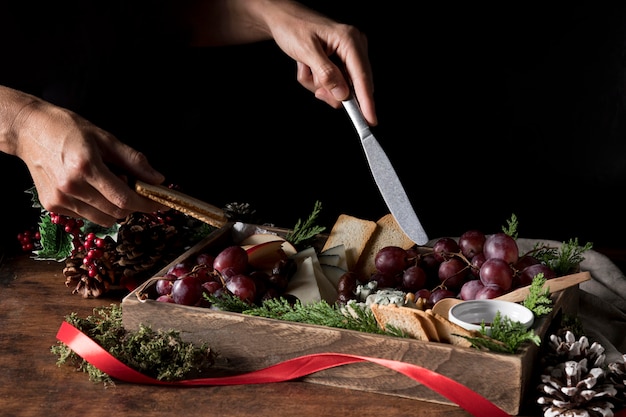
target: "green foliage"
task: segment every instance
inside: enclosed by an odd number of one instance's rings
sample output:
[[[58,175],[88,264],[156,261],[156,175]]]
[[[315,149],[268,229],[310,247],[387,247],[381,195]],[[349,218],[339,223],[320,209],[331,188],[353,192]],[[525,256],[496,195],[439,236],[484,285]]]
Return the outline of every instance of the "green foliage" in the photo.
[[[62,226],[52,223],[50,216],[41,216],[41,220],[39,226],[41,249],[37,251],[34,251],[37,260],[48,260],[63,261],[72,254],[73,244],[71,235],[65,232]]]
[[[332,305],[323,300],[316,303],[302,304],[299,300],[292,304],[283,297],[275,299],[271,299],[264,301],[260,307],[254,307],[242,312],[244,314],[255,316],[277,319],[295,322],[319,325],[330,327],[380,334],[390,334],[381,329],[378,325],[374,315],[368,307],[355,303],[350,303],[343,308],[336,304]],[[398,336],[397,331],[392,334]]]
[[[288,232],[285,239],[297,247],[305,245],[313,239],[319,234],[326,230],[326,227],[315,225],[316,222],[322,207],[320,201],[316,201],[312,212],[304,223],[300,218],[297,222],[292,231]]]
[[[108,307],[94,308],[94,314],[84,318],[79,318],[74,312],[67,316],[65,320],[84,333],[123,363],[145,375],[161,380],[170,381],[180,380],[210,367],[213,363],[215,355],[206,344],[198,346],[182,341],[178,332],[173,330],[165,331],[160,330],[156,331],[147,326],[141,325],[137,331],[132,332],[125,329],[122,324],[122,309],[120,305],[112,304]],[[88,373],[90,379],[94,382],[102,382],[106,385],[115,383],[109,376],[78,356],[66,345],[60,342],[50,348],[52,353],[58,356],[57,365],[68,364],[74,365],[78,370]]]
[[[510,218],[507,222],[507,226],[502,226],[502,231],[506,234],[516,239],[518,238],[518,230],[517,230],[519,225],[518,220],[515,214],[513,213]]]
[[[538,273],[533,279],[529,288],[529,293],[525,298],[521,304],[533,312],[536,317],[539,317],[548,314],[552,311],[552,300],[550,297],[550,292],[549,287],[544,289],[543,287],[547,280],[545,278],[543,273]]]
[[[491,325],[491,339],[478,337],[466,337],[476,348],[485,348],[491,351],[503,353],[516,353],[522,344],[529,342],[535,343],[538,347],[541,342],[541,338],[535,334],[533,329],[526,329],[524,325],[517,321],[515,321],[506,316],[502,316],[499,311],[497,312]],[[486,335],[485,323],[482,323],[480,333]]]
[[[583,246],[580,246],[577,237],[566,242],[562,242],[560,248],[551,247],[538,243],[533,250],[533,256],[537,258],[541,262],[549,266],[558,276],[562,276],[576,272],[579,268],[580,263],[584,260],[584,252],[592,249],[593,245],[590,241]]]

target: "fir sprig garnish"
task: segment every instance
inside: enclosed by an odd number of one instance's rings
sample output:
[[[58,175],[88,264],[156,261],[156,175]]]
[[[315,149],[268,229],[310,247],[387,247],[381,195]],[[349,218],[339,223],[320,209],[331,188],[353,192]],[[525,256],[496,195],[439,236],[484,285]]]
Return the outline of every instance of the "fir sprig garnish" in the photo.
[[[570,274],[578,270],[580,264],[584,259],[584,252],[592,249],[593,245],[590,241],[583,246],[579,244],[578,238],[574,238],[562,243],[560,248],[550,247],[541,243],[537,243],[531,254],[543,263],[549,266],[559,276]]]
[[[516,353],[522,344],[529,341],[535,343],[538,347],[541,342],[541,338],[536,334],[533,329],[526,329],[523,324],[508,317],[502,315],[498,310],[491,324],[491,334],[490,338],[474,337],[464,337],[470,341],[476,348],[486,348],[491,351],[503,353]],[[480,333],[486,334],[485,324],[482,322]]]
[[[529,288],[529,293],[525,298],[521,304],[533,312],[536,317],[539,317],[548,314],[552,311],[552,300],[550,297],[550,291],[549,287],[543,288],[547,280],[546,280],[543,273],[538,273],[533,279]]]
[[[320,226],[315,224],[322,208],[321,201],[316,201],[312,212],[304,222],[299,218],[292,231],[287,233],[285,239],[297,247],[302,246],[313,239],[319,234],[326,230],[325,226]]]
[[[122,309],[120,305],[112,304],[108,307],[94,308],[94,314],[82,319],[74,312],[64,319],[96,342],[124,364],[146,375],[160,380],[169,381],[181,380],[191,375],[193,376],[213,366],[215,355],[206,344],[198,346],[182,341],[178,331],[154,331],[149,326],[141,325],[137,331],[127,331],[122,325]],[[105,373],[81,358],[66,345],[60,341],[51,347],[51,352],[58,356],[57,365],[68,364],[74,365],[78,370],[88,373],[91,381],[102,382],[106,385],[114,384],[113,380]]]
[[[324,326],[380,334],[390,334],[381,329],[370,309],[357,303],[350,303],[344,308],[336,304],[332,305],[323,300],[315,303],[303,304],[298,300],[293,304],[283,297],[264,301],[260,307],[254,307],[242,312],[248,315]]]
[[[518,230],[519,223],[517,218],[515,214],[513,213],[510,218],[507,222],[507,227],[503,226],[502,229],[503,232],[508,235],[515,239],[519,238],[518,237]]]

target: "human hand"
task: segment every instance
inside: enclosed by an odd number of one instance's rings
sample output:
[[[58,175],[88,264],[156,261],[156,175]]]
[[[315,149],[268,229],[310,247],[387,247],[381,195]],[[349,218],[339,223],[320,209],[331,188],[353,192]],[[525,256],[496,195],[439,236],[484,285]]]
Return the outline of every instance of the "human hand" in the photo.
[[[283,51],[297,62],[297,78],[300,84],[314,93],[317,98],[336,108],[341,107],[341,101],[348,99],[352,88],[365,118],[370,125],[377,125],[377,119],[373,96],[373,77],[369,59],[367,37],[355,27],[336,22],[296,3],[279,1],[274,8],[264,9],[268,26],[276,43]],[[343,68],[335,64],[331,58],[339,60]]]
[[[151,212],[163,208],[159,204],[136,193],[126,182],[126,174],[156,185],[164,180],[164,176],[153,169],[143,154],[121,142],[112,135],[72,112],[43,101],[34,99],[19,115],[15,123],[18,138],[14,153],[25,162],[34,181],[40,203],[49,211],[73,217],[87,219],[103,226],[109,226],[133,212]]]

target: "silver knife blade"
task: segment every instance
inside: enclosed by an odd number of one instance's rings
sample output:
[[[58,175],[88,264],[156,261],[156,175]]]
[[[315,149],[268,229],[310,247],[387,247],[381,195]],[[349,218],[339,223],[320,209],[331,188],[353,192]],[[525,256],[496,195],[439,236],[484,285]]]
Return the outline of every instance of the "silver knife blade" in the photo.
[[[411,240],[420,245],[426,244],[429,240],[426,233],[417,216],[390,160],[372,133],[368,124],[363,116],[356,98],[353,96],[349,99],[342,102],[345,109],[353,123],[361,140],[363,149],[375,182],[387,206],[402,230]]]

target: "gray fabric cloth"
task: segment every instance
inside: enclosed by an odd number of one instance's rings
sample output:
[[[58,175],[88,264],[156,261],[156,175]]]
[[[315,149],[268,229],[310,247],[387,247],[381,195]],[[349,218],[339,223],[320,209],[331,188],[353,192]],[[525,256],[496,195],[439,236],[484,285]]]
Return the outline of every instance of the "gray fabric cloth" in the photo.
[[[592,341],[596,341],[602,345],[606,351],[607,362],[623,362],[622,354],[626,352],[626,278],[622,272],[608,257],[594,250],[590,250],[584,253],[584,260],[581,264],[581,270],[590,272],[592,279],[580,284],[579,306],[578,315],[582,323],[586,336]],[[558,247],[562,244],[556,241],[536,239],[523,239],[519,238],[518,243],[520,254],[533,248],[536,243],[540,242]]]

